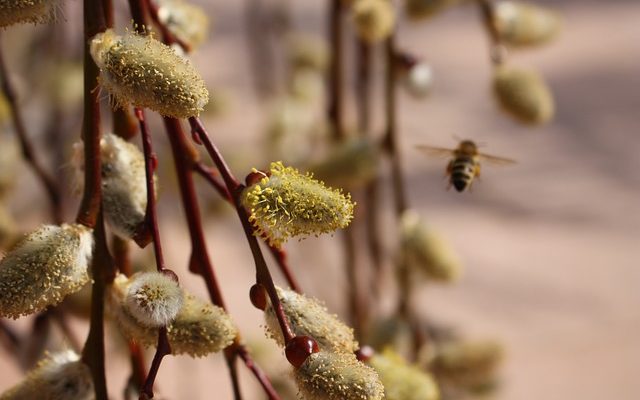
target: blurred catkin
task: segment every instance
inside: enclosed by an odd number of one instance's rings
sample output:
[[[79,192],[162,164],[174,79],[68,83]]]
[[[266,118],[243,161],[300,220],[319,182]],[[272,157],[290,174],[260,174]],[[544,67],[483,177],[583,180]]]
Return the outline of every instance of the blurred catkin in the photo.
[[[419,20],[428,18],[460,2],[460,0],[405,0],[405,10],[407,15],[410,19]]]
[[[438,385],[432,376],[428,373],[416,366],[409,365],[400,355],[390,350],[385,350],[384,352],[375,354],[368,362],[377,372],[384,387],[385,400],[440,400],[440,395]]]
[[[167,46],[150,36],[143,36],[135,34],[116,35],[111,29],[95,36],[91,41],[91,55],[101,71],[100,85],[113,95],[118,106],[132,105],[153,110],[165,116],[180,118],[196,117],[208,102],[209,96],[203,80],[189,61]]]
[[[374,369],[357,360],[354,354],[340,353],[335,353],[320,351],[309,356],[299,369],[295,371],[295,378],[300,392],[305,400],[381,400],[384,396],[384,389],[377,374]]]
[[[326,158],[309,168],[318,179],[322,180],[335,187],[345,187],[354,188],[364,186],[376,176],[379,152],[377,144],[368,138],[354,138],[337,144],[329,153]]]
[[[64,224],[60,226],[44,225],[28,235],[0,261],[0,316],[15,318],[37,312],[49,306],[58,304],[66,296],[79,290],[89,281],[88,266],[92,254],[93,242],[92,230],[82,225],[74,224]]]
[[[561,22],[559,14],[547,8],[540,6],[523,2],[513,1],[500,1],[495,4],[496,26],[502,40],[506,43],[513,46],[530,46],[543,44],[555,38],[559,32],[561,27]]]
[[[309,35],[299,34],[294,34],[287,37],[287,51],[289,67],[294,70],[305,69],[321,72],[325,71],[329,62],[329,51],[326,42],[318,37]]]
[[[81,361],[78,355],[70,350],[52,354],[41,360],[35,368],[29,372],[24,380],[1,395],[0,400],[87,400],[94,399],[93,383],[89,367]]]
[[[353,353],[360,347],[355,339],[353,329],[344,324],[335,314],[330,314],[323,304],[317,300],[287,289],[277,288],[278,296],[293,332],[298,336],[310,336],[314,338],[322,351]],[[269,334],[280,346],[284,347],[284,342],[277,318],[270,303],[265,312],[265,317]]]
[[[374,43],[379,42],[387,38],[391,33],[394,27],[396,18],[394,9],[392,3],[386,0],[356,0],[352,7],[353,17],[356,31],[360,38],[370,43]]]
[[[264,235],[271,245],[279,246],[290,237],[312,235],[318,235],[322,233],[331,233],[340,228],[345,228],[352,221],[354,204],[351,200],[349,194],[345,195],[339,190],[328,188],[321,182],[316,180],[309,174],[301,174],[296,168],[286,167],[280,162],[272,162],[268,173],[259,182],[247,187],[242,194],[242,204],[251,213],[250,219],[258,235]]]
[[[209,28],[209,19],[204,10],[183,0],[159,0],[158,17],[161,23],[165,25],[171,33],[184,42],[193,49],[199,46],[206,40]]]
[[[496,97],[503,108],[506,111],[522,122],[530,124],[541,124],[547,122],[553,117],[555,107],[552,93],[543,79],[536,71],[506,66],[499,66],[494,70],[493,86]]]
[[[438,281],[447,282],[455,281],[459,277],[461,270],[460,262],[454,252],[446,242],[434,231],[427,228],[416,213],[412,210],[405,212],[401,220],[401,232],[400,254],[404,266],[420,272],[430,279]]]
[[[0,3],[0,29],[14,24],[23,23],[46,23],[53,19],[56,6],[60,0],[2,0]]]
[[[237,330],[228,314],[221,308],[201,300],[185,291],[183,305],[173,321],[167,325],[167,331],[173,354],[187,354],[193,357],[201,357],[221,350],[232,343],[237,334]],[[117,276],[109,290],[108,300],[109,310],[121,331],[128,339],[133,340],[146,347],[154,347],[157,343],[158,330],[141,324],[129,313],[124,305],[130,282],[124,275]]]

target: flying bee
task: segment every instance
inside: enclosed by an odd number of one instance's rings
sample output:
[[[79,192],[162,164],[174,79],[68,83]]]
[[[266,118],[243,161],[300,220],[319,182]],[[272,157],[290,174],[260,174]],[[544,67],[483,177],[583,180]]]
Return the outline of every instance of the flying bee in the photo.
[[[450,186],[454,186],[457,191],[461,192],[471,187],[474,178],[480,176],[480,160],[495,165],[508,165],[516,162],[510,159],[484,154],[479,152],[476,143],[470,140],[462,140],[456,148],[452,149],[423,145],[415,146],[420,150],[434,156],[453,156],[447,166],[446,173],[450,180]]]

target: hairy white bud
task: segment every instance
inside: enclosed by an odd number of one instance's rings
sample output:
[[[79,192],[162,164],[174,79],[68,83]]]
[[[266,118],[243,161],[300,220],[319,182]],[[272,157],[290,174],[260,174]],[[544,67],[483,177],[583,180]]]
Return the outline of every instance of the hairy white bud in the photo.
[[[160,272],[144,272],[133,275],[128,286],[124,305],[126,309],[137,321],[143,325],[151,327],[160,327],[168,324],[175,319],[183,304],[183,293],[177,282],[167,275]]]

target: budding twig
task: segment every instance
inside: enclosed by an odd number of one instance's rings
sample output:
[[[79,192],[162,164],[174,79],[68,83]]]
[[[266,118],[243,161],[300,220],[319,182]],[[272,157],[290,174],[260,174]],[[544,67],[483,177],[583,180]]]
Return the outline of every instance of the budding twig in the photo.
[[[55,223],[58,224],[63,221],[61,197],[55,182],[45,169],[36,155],[32,144],[27,133],[22,114],[17,102],[17,98],[6,67],[2,50],[0,45],[0,79],[2,82],[2,90],[8,102],[14,126],[22,152],[24,158],[34,171],[48,195],[52,216]]]
[[[503,63],[507,54],[507,50],[503,42],[496,22],[497,22],[495,9],[495,5],[492,0],[476,0],[476,2],[479,6],[485,28],[490,37],[491,43],[490,57],[494,65],[499,65]]]

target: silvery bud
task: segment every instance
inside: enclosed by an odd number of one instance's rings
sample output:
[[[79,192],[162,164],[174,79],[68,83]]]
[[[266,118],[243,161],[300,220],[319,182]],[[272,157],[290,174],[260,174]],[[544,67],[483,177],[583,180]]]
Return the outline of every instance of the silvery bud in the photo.
[[[29,315],[61,302],[64,297],[81,289],[89,280],[88,269],[93,247],[93,238],[91,229],[79,224],[64,224],[60,226],[52,225],[44,225],[28,235],[0,261],[0,316],[5,317],[17,318],[22,315]]]
[[[183,293],[177,282],[166,274],[154,271],[134,274],[130,279],[125,297],[124,307],[128,313],[132,316],[141,324],[145,326],[158,328],[167,325],[174,320],[182,307],[183,303]]]

